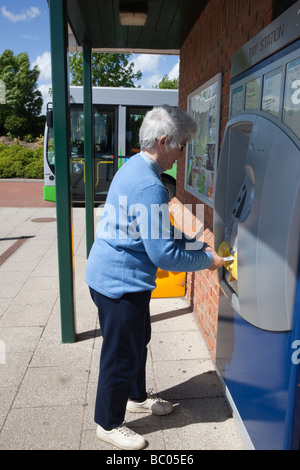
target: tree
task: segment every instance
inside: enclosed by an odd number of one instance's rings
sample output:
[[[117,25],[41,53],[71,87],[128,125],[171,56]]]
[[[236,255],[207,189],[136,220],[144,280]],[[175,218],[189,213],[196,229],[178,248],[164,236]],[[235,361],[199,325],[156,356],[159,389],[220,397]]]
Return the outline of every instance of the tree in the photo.
[[[158,87],[156,84],[155,88],[164,89],[178,89],[179,85],[179,77],[172,79],[169,78],[167,74],[166,73],[160,82],[159,81]]]
[[[92,53],[92,82],[93,86],[127,87],[135,87],[134,81],[140,80],[143,74],[139,71],[135,73],[133,72],[134,65],[132,62],[129,66],[129,60],[130,54],[95,53]],[[83,62],[82,53],[75,52],[70,54],[69,61],[69,65],[71,76],[71,85],[79,86],[83,86]]]
[[[0,79],[4,82],[6,89],[6,104],[0,104],[0,134],[9,134],[14,137],[24,138],[25,135],[29,134],[37,136],[40,132],[41,120],[40,115],[43,103],[41,92],[38,89],[37,81],[40,73],[36,65],[31,71],[28,53],[21,53],[15,56],[12,50],[7,49],[0,56]]]

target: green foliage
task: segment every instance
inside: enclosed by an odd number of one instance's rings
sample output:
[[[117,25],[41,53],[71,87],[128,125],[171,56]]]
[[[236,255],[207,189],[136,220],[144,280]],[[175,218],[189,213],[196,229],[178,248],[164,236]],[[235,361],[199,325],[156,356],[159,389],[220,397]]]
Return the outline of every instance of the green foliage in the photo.
[[[33,151],[27,148],[17,144],[9,146],[0,143],[0,178],[34,178],[43,179],[43,148],[39,147]]]
[[[31,71],[28,53],[21,53],[15,56],[13,51],[6,49],[0,56],[0,79],[5,84],[6,92],[6,104],[0,104],[0,135],[10,134],[12,136],[22,138],[27,134],[31,133],[38,136],[41,132],[41,119],[40,115],[43,102],[41,93],[38,89],[37,81],[40,73],[36,65]]]
[[[92,53],[92,86],[123,87],[135,87],[134,82],[141,79],[142,75],[140,71],[133,73],[134,64],[132,62],[129,66],[129,60],[130,54],[97,53]],[[71,85],[76,86],[83,86],[83,62],[82,53],[70,53],[69,60],[69,67],[71,75]]]
[[[164,89],[178,89],[179,85],[179,77],[178,77],[174,79],[170,79],[167,74],[166,74],[159,83],[159,85],[157,86],[155,86],[155,88]]]
[[[28,164],[24,170],[24,178],[30,178],[39,179],[43,179],[44,175],[43,170],[43,159],[42,159],[31,162],[29,165]]]

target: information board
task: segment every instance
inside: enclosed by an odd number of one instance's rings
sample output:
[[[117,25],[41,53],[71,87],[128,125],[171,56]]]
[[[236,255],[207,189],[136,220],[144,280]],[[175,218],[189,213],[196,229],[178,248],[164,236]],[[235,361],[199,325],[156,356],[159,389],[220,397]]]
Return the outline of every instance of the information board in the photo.
[[[283,71],[282,67],[274,70],[264,75],[263,93],[262,102],[262,110],[271,114],[278,118],[280,111],[280,104],[281,88]]]
[[[283,114],[283,121],[300,139],[300,58],[298,58],[288,64],[287,63],[285,92]]]
[[[185,189],[212,207],[213,200],[215,172],[217,162],[218,142],[219,136],[220,102],[221,74],[218,74],[188,96],[188,111],[197,123],[197,132],[194,141],[188,145],[186,160],[186,182]]]

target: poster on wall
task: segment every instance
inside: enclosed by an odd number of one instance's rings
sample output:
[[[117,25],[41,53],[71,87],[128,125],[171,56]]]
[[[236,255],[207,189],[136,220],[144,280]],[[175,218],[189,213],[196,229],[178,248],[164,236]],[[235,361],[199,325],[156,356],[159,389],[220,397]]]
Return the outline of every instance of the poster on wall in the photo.
[[[300,139],[300,58],[298,58],[287,65],[286,76],[285,94],[284,101],[283,117],[283,121]]]
[[[218,150],[220,111],[221,74],[218,74],[188,96],[188,112],[194,118],[197,123],[197,131],[194,141],[188,145],[186,155],[186,174],[185,189],[210,206],[213,206],[214,187]]]
[[[280,68],[273,70],[269,72],[264,75],[263,93],[262,100],[262,110],[269,113],[273,115],[277,118],[279,118],[280,110],[280,101],[281,103],[280,96],[281,88],[283,73],[283,69],[281,66]]]
[[[245,109],[254,110],[260,109],[259,108],[260,84],[260,80],[261,79],[257,78],[255,79],[250,81],[246,83],[245,98]]]

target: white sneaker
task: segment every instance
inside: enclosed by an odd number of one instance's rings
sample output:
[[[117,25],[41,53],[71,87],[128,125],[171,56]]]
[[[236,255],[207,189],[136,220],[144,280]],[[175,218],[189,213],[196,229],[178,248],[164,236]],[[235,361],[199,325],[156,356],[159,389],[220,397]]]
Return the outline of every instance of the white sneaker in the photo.
[[[101,440],[108,443],[112,444],[121,449],[126,450],[135,450],[142,449],[146,444],[145,439],[140,435],[136,433],[122,424],[122,425],[109,431],[107,431],[99,425],[97,427],[97,437]]]
[[[127,411],[134,413],[150,413],[156,415],[165,415],[170,414],[173,410],[173,404],[169,402],[156,397],[157,396],[152,396],[148,395],[150,396],[143,402],[136,402],[128,399],[127,406]]]

